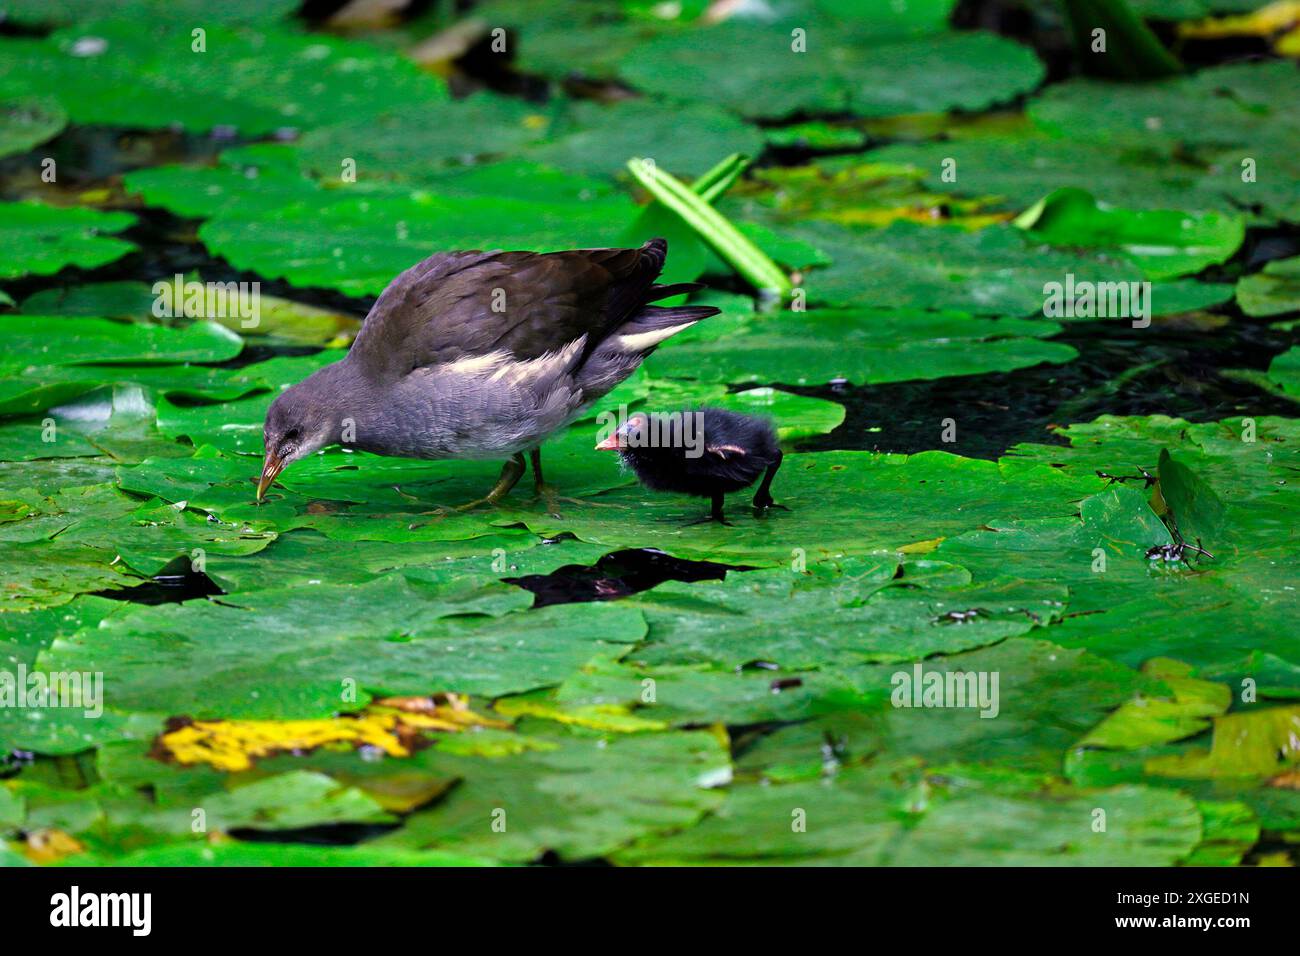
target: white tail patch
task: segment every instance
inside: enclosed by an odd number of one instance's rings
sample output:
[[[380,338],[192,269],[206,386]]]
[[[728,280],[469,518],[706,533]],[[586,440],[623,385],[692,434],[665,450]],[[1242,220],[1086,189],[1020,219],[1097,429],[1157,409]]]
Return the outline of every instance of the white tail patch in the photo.
[[[630,352],[640,352],[648,349],[694,324],[700,320],[693,320],[678,325],[636,333],[622,334],[616,336],[616,342],[622,350]]]

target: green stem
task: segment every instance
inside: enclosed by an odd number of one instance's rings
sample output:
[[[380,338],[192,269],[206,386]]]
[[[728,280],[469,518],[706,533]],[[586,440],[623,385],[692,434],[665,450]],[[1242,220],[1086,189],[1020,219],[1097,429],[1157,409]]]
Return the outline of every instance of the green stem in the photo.
[[[712,204],[730,187],[749,164],[749,159],[738,152],[725,159],[693,182],[690,188],[706,202]]]
[[[635,179],[662,204],[677,215],[742,276],[758,289],[770,291],[784,298],[793,290],[790,280],[778,266],[702,197],[673,176],[638,158],[628,161],[628,167]]]
[[[1141,18],[1122,0],[1058,0],[1065,11],[1077,56],[1084,73],[1128,80],[1147,80],[1176,75],[1184,71],[1182,65],[1163,45]],[[1093,30],[1104,30],[1105,52],[1093,51]]]

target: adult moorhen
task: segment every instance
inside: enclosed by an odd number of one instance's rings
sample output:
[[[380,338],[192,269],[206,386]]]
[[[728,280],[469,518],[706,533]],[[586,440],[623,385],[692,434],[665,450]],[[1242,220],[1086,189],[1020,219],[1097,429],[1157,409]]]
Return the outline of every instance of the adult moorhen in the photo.
[[[696,283],[656,284],[667,255],[667,241],[656,237],[637,249],[586,249],[550,253],[462,251],[434,255],[397,275],[375,302],[346,357],[282,392],[270,406],[264,424],[265,459],[257,490],[258,501],[286,465],[334,442],[382,455],[427,459],[507,459],[498,482],[486,497],[460,507],[500,501],[525,472],[524,451],[530,454],[538,496],[554,497],[542,479],[539,444],[630,375],[661,341],[720,310],[708,306],[656,307],[650,303],[700,288]]]

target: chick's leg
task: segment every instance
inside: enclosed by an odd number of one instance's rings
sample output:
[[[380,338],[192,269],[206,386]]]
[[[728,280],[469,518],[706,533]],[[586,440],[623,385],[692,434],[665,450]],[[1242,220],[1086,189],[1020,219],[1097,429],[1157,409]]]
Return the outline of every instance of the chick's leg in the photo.
[[[726,526],[731,526],[731,523],[725,520],[723,508],[724,508],[724,496],[721,492],[717,492],[712,495],[711,511],[709,516],[693,521],[687,523],[687,526],[716,522]]]
[[[781,510],[789,510],[783,506],[775,504],[770,492],[770,487],[775,475],[779,469],[783,459],[783,454],[778,450],[776,458],[766,471],[759,487],[755,494],[753,501],[753,507],[760,511],[772,508],[777,508]]]

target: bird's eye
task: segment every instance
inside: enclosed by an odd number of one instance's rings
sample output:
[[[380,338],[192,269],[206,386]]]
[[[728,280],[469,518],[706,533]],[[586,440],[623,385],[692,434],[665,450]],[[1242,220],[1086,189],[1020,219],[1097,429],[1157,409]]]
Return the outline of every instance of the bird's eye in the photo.
[[[290,441],[296,441],[299,437],[299,429],[294,428],[287,431],[284,435],[284,439]]]

